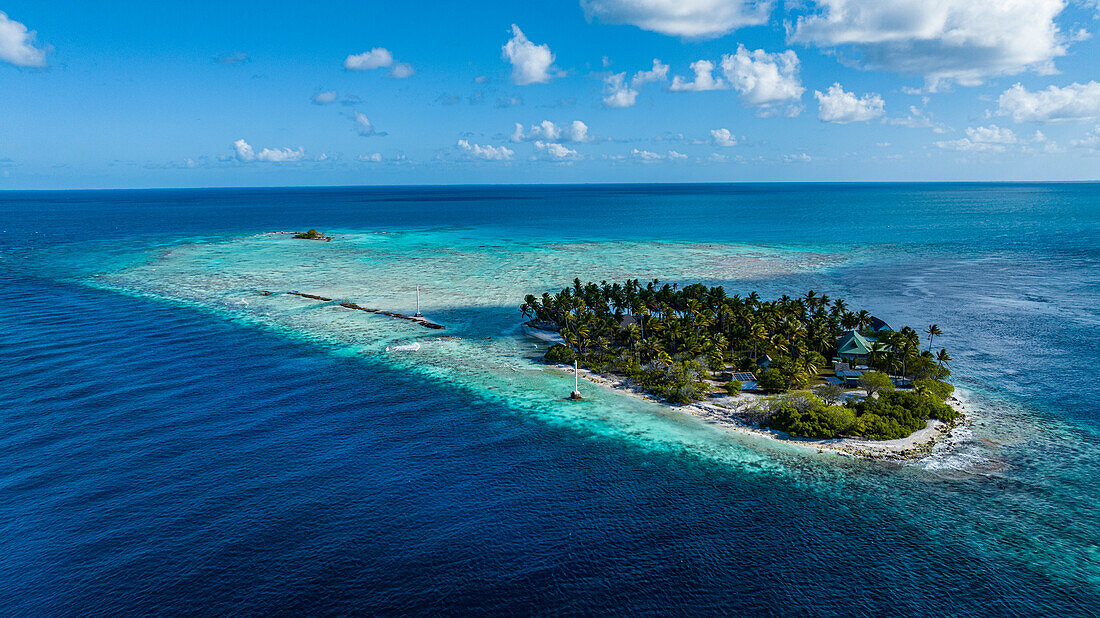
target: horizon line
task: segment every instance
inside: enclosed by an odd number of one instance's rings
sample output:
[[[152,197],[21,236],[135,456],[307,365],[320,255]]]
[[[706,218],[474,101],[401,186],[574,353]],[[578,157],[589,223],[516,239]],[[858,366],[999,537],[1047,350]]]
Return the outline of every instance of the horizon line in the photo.
[[[480,183],[418,184],[316,185],[224,185],[193,187],[183,186],[143,187],[83,187],[0,189],[0,193],[58,192],[169,191],[323,189],[395,189],[468,188],[548,187],[648,186],[685,186],[786,185],[925,185],[1033,185],[1056,184],[1100,184],[1100,179],[1087,180],[892,180],[858,181],[787,180],[779,181],[711,181],[689,182],[617,182],[611,181],[560,183]]]

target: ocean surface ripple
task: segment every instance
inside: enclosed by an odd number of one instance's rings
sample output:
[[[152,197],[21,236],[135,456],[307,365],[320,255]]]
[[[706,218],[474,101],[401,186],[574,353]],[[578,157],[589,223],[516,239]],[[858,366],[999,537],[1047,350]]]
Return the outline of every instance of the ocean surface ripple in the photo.
[[[0,386],[0,604],[6,615],[134,614],[587,613],[791,615],[1095,615],[1100,599],[1100,417],[1097,407],[1100,188],[1093,185],[877,185],[849,187],[644,187],[163,191],[0,194]],[[797,452],[728,435],[681,416],[597,393],[585,408],[548,400],[558,378],[530,370],[534,353],[514,332],[510,285],[568,284],[576,270],[612,272],[637,266],[779,293],[816,289],[843,295],[906,324],[934,314],[952,351],[958,381],[983,408],[951,447],[910,465],[857,461]],[[328,309],[263,303],[248,293],[267,263],[288,281],[305,276],[259,233],[307,227],[337,231],[349,240],[304,266],[334,276],[358,294],[361,274],[408,278],[394,260],[410,247],[432,249],[420,264],[446,265],[454,297],[429,301],[454,333],[493,340],[425,344],[422,356],[387,357],[385,344],[437,336],[379,322],[347,322]],[[819,219],[821,211],[843,204],[851,210],[845,222]],[[523,267],[530,254],[557,266],[550,274]],[[464,357],[475,369],[447,366]]]

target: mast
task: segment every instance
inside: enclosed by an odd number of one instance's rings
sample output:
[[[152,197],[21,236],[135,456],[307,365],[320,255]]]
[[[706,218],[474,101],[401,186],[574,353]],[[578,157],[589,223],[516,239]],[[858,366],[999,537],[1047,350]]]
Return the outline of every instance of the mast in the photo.
[[[420,309],[420,293],[419,284],[416,287],[416,311],[413,317],[422,317]]]
[[[579,391],[579,371],[578,364],[577,360],[574,360],[574,367],[575,387],[569,398],[573,400],[581,400],[582,397]]]

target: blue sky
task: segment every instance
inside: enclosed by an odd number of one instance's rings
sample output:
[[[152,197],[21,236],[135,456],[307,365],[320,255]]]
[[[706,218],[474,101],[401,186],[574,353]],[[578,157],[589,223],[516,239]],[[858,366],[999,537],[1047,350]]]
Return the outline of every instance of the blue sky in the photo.
[[[37,188],[585,182],[976,180],[1096,180],[1100,175],[1100,9],[1096,0],[532,0],[525,2],[392,2],[287,3],[253,2],[78,3],[0,0],[0,189]]]

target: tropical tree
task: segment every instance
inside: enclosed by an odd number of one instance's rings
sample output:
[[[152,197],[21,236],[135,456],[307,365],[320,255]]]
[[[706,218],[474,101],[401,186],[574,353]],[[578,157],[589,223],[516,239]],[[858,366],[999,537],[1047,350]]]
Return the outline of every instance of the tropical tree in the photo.
[[[924,332],[928,335],[928,351],[931,351],[933,341],[934,337],[939,336],[943,334],[939,327],[935,324],[931,324],[925,328]]]
[[[887,375],[881,372],[875,371],[870,371],[863,374],[860,378],[860,386],[866,390],[868,399],[872,398],[878,393],[893,391],[895,387],[893,383]]]
[[[532,326],[558,331],[582,364],[594,369],[629,376],[645,389],[679,400],[702,392],[698,377],[705,371],[727,370],[730,364],[741,370],[756,370],[756,361],[765,353],[774,357],[768,384],[785,389],[806,384],[827,365],[826,357],[835,352],[836,341],[845,329],[866,328],[871,318],[869,311],[850,311],[843,299],[831,299],[812,291],[800,296],[786,296],[764,301],[755,291],[747,295],[727,295],[723,288],[696,284],[681,286],[653,280],[643,283],[636,278],[620,282],[584,282],[577,278],[556,294],[526,295],[518,310]],[[922,349],[921,334],[906,326],[897,332],[883,332],[874,337],[869,362],[877,370],[903,373],[912,377],[941,379],[947,374],[946,365],[951,359],[944,349],[939,356]],[[928,330],[931,344],[939,333]]]

